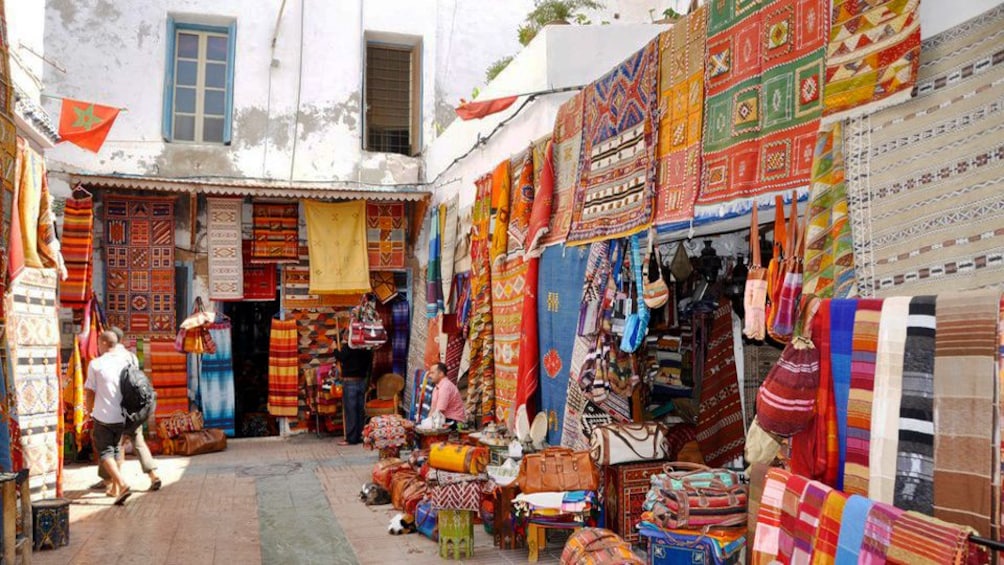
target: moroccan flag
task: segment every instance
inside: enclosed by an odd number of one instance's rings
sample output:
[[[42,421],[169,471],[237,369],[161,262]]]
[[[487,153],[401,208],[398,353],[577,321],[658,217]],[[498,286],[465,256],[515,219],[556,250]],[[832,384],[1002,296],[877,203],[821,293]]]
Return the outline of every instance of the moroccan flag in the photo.
[[[100,149],[121,109],[70,99],[64,97],[61,112],[59,126],[59,134],[63,141],[68,141],[90,151],[97,153]]]
[[[462,101],[463,103],[455,109],[457,116],[464,120],[480,119],[488,115],[496,113],[506,109],[512,105],[519,96],[510,96],[508,97],[500,98],[482,101],[470,102]]]

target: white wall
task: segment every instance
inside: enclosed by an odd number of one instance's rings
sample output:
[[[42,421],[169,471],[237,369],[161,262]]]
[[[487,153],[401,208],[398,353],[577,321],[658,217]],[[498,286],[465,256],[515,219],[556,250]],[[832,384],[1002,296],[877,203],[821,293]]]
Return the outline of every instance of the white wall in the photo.
[[[40,94],[44,63],[40,55],[44,55],[44,43],[43,39],[45,16],[45,4],[40,1],[9,1],[4,3],[4,9],[7,26],[7,36],[10,54],[10,71],[13,84],[37,102]]]

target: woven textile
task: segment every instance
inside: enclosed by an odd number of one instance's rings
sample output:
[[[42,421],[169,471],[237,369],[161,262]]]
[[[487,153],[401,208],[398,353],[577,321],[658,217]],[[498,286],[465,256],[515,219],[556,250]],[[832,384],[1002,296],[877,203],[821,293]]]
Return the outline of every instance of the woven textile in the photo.
[[[899,419],[903,386],[904,352],[909,315],[910,297],[891,297],[883,302],[879,330],[875,369],[869,453],[869,499],[893,505],[899,436]]]
[[[894,505],[905,510],[913,510],[929,515],[933,513],[934,421],[934,366],[936,325],[936,296],[923,296],[911,298],[904,351],[902,394],[899,417],[899,437],[897,471],[895,482]]]
[[[310,267],[309,291],[316,294],[356,294],[370,291],[369,265],[366,244],[366,204],[362,201],[353,201],[341,203],[330,203],[304,199],[303,204],[306,220]]]
[[[743,397],[745,428],[748,429],[756,413],[756,398],[760,387],[769,371],[776,363],[780,356],[781,350],[769,344],[758,345],[754,343],[750,343],[743,346],[744,359]],[[682,353],[676,355],[679,359],[678,364],[682,365]]]
[[[943,520],[971,527],[985,536],[991,533],[991,513],[996,504],[992,499],[993,491],[991,476],[995,450],[993,424],[997,417],[995,399],[996,387],[997,330],[1000,292],[981,291],[970,293],[943,293],[938,295],[936,306],[937,327],[934,372],[935,443],[934,448],[934,516]]]
[[[310,266],[305,251],[301,256],[301,262],[297,265],[287,264],[282,266],[282,287],[281,302],[283,309],[292,310],[331,307],[353,307],[359,304],[362,297],[362,293],[348,294],[314,294],[310,292]],[[274,265],[268,266],[274,269]]]
[[[759,500],[759,507],[756,515],[754,541],[751,561],[752,565],[769,565],[777,560],[779,552],[779,539],[783,505],[787,483],[791,475],[782,469],[772,468],[767,473],[762,495]]]
[[[822,0],[801,1],[782,0],[766,3],[740,1],[709,4],[708,24],[705,123],[703,147],[703,185],[697,203],[708,204],[803,187],[809,184],[813,153],[822,105],[823,57],[828,25],[829,2]]]
[[[72,353],[68,361],[66,372],[63,376],[62,393],[62,400],[65,408],[72,409],[72,423],[78,451],[82,446],[82,433],[85,420],[84,366],[84,362],[80,348],[80,340],[78,336],[74,336]]]
[[[284,320],[272,319],[269,348],[269,379],[268,410],[271,415],[276,416],[297,417],[298,407],[297,329],[295,320]]]
[[[430,487],[430,495],[433,507],[440,509],[461,510],[478,511],[480,507],[481,496],[483,488],[483,483],[479,481],[467,481],[444,484],[437,484]]]
[[[458,235],[459,194],[440,206],[441,236],[441,259],[440,264],[444,303],[444,312],[449,313],[454,312],[454,290],[453,286],[455,271],[455,259]]]
[[[518,159],[512,159],[512,176],[513,182],[510,201],[510,213],[509,222],[506,228],[508,232],[506,256],[522,256],[526,250],[527,238],[530,227],[530,218],[534,201],[534,184],[533,169],[532,146]]]
[[[569,245],[628,236],[650,226],[653,211],[655,186],[655,160],[658,63],[658,39],[657,38],[584,89],[583,141],[570,228],[567,239]]]
[[[701,143],[703,126],[705,54],[707,15],[706,7],[702,6],[659,36],[659,123],[657,152],[658,168],[655,215],[655,225],[687,220],[693,218],[693,206],[700,186],[701,172]]]
[[[431,319],[444,310],[444,299],[442,283],[442,253],[440,207],[434,207],[428,224],[429,228],[428,249],[428,262],[426,274],[426,316]]]
[[[518,257],[506,261],[500,270],[497,278],[493,276],[492,285],[492,311],[494,338],[495,388],[495,416],[498,422],[512,422],[516,408],[513,404],[515,400],[520,354],[519,348],[522,329],[523,298],[526,291],[526,279],[527,263]]]
[[[270,301],[276,299],[277,291],[277,267],[273,264],[265,264],[251,263],[251,251],[252,241],[243,239],[242,243],[243,257],[243,301]],[[306,278],[304,284],[307,285]]]
[[[825,300],[820,303],[817,311],[811,322],[811,335],[819,356],[819,383],[815,399],[815,414],[807,428],[794,435],[791,440],[790,470],[794,473],[831,485],[836,483],[839,461],[839,455],[836,406],[833,397],[831,331],[831,305],[829,300]]]
[[[998,326],[998,338],[999,342],[998,359],[998,378],[999,388],[998,403],[999,429],[1004,430],[1004,410],[1001,409],[1000,403],[1004,401],[1004,297],[1002,297],[1000,308],[1000,314]],[[995,469],[998,473],[998,477],[1004,474],[1004,432],[1001,432],[1001,450],[999,456],[999,467]],[[998,525],[1004,523],[1004,491],[998,499],[1000,504],[998,509],[1002,520]],[[1000,535],[999,529],[996,535]],[[1004,486],[1001,486],[1003,492]]]
[[[850,299],[831,300],[831,323],[830,327],[831,367],[834,391],[834,401],[837,417],[838,449],[838,470],[835,487],[843,490],[848,437],[848,411],[850,391],[853,344],[853,333],[858,300]]]
[[[846,501],[842,518],[835,565],[858,565],[865,533],[865,524],[871,509],[874,503],[870,500],[859,495],[853,495]]]
[[[898,516],[893,524],[890,542],[886,555],[888,563],[899,565],[933,565],[963,563],[967,550],[967,544],[971,529],[942,521],[913,511],[908,511]]]
[[[299,310],[291,312],[290,318],[296,321],[297,339],[297,354],[299,371],[303,374],[310,369],[316,369],[321,365],[332,361],[333,352],[337,350],[336,344],[339,328],[339,318],[336,310],[332,308],[320,308],[307,310]],[[346,326],[347,322],[343,319],[341,325]]]
[[[891,542],[893,524],[904,511],[887,504],[875,501],[869,512],[866,520],[860,554],[858,563],[862,565],[880,565],[886,563],[886,553]]]
[[[833,3],[830,36],[826,51],[826,78],[824,90],[824,111],[827,120],[838,120],[871,112],[909,99],[911,89],[915,83],[920,59],[921,39],[919,6],[920,0],[838,0]]]
[[[700,395],[700,408],[697,425],[697,438],[706,463],[713,467],[722,466],[743,454],[745,442],[745,431],[743,425],[742,408],[735,362],[731,303],[723,299],[713,313]]]
[[[56,292],[58,276],[55,270],[26,267],[11,283],[5,300],[6,326],[5,332],[9,379],[7,386],[7,401],[11,404],[4,407],[5,416],[9,413],[11,420],[7,426],[16,426],[20,437],[10,436],[11,448],[14,453],[11,470],[30,469],[29,480],[33,498],[50,498],[56,496],[61,482],[60,470],[63,455],[59,448],[57,426],[61,413],[61,391],[59,369],[59,352],[60,338],[58,324]]]
[[[51,197],[48,188],[46,165],[43,156],[32,149],[24,139],[18,137],[17,144],[16,175],[15,206],[12,219],[16,220],[15,233],[11,234],[11,250],[10,265],[12,278],[19,272],[21,267],[42,268],[64,268],[59,251],[59,244],[55,236]],[[21,243],[19,252],[14,247],[19,239]],[[12,166],[9,161],[6,166]]]
[[[232,358],[231,323],[227,321],[210,326],[209,331],[216,345],[215,353],[203,354],[200,383],[201,408],[205,427],[222,429],[227,436],[233,437],[235,433],[235,396]]]
[[[816,481],[810,481],[804,490],[798,504],[798,521],[795,528],[794,537],[794,546],[791,563],[809,564],[810,562],[816,540],[815,536],[820,522],[826,498],[832,489],[828,486]]]
[[[362,431],[364,445],[368,450],[389,448],[396,448],[411,444],[414,440],[415,434],[415,423],[395,414],[393,415],[383,415],[372,417]]]
[[[548,231],[543,237],[543,245],[548,246],[565,242],[571,223],[582,146],[583,126],[583,104],[584,96],[581,91],[576,93],[559,107],[555,121],[553,136],[553,149],[555,173],[552,210]]]
[[[405,254],[406,250],[405,235],[405,204],[401,202],[387,202],[369,201],[366,205],[366,231],[369,268],[375,270],[384,270],[403,269],[405,265]]]
[[[214,300],[233,300],[242,298],[244,285],[241,231],[241,224],[243,200],[231,198],[207,198],[207,222],[209,277],[209,299]]]
[[[843,489],[846,493],[866,496],[869,491],[870,446],[874,382],[875,376],[875,359],[878,346],[878,336],[882,305],[882,300],[866,299],[859,300],[855,316],[851,362],[850,388],[847,412],[847,442]]]
[[[85,307],[92,293],[93,255],[93,197],[68,198],[65,205],[61,243],[61,250],[68,273],[68,278],[60,282],[60,299],[63,307],[80,309]]]
[[[505,160],[497,165],[491,174],[490,195],[490,221],[488,233],[490,233],[490,246],[489,255],[493,273],[505,259],[508,248],[508,228],[510,213],[510,205],[512,194],[512,164],[510,160]]]
[[[408,301],[401,299],[392,303],[392,321],[390,335],[393,359],[392,364],[392,371],[399,375],[407,375],[410,317],[410,305]]]
[[[535,146],[530,150],[534,160],[541,158],[546,162],[538,168],[536,162],[533,163],[534,177],[531,211],[528,216],[524,256],[527,266],[520,318],[522,326],[519,349],[520,353],[517,379],[516,406],[526,405],[529,416],[536,411],[536,403],[531,401],[540,387],[541,361],[539,338],[540,324],[538,313],[538,292],[540,280],[540,265],[542,250],[540,235],[546,232],[548,220],[553,202],[554,169],[550,143],[548,141],[544,155],[538,156]],[[555,418],[555,429],[557,429],[557,418]]]
[[[121,327],[130,337],[156,336],[173,338],[177,329],[175,317],[176,308],[174,255],[175,247],[174,198],[147,198],[108,196],[104,201],[105,227],[104,252],[105,256],[106,308],[108,325]]]
[[[843,512],[848,496],[840,491],[834,489],[829,491],[824,500],[822,510],[814,537],[814,546],[810,561],[812,565],[833,565],[835,561]]]
[[[843,129],[840,123],[821,127],[815,148],[812,169],[812,182],[808,213],[808,224],[805,240],[803,283],[803,296],[813,295],[823,298],[846,298],[857,294],[854,278],[853,244],[848,214],[843,151]]]
[[[526,253],[528,257],[539,257],[545,245],[544,241],[550,228],[550,219],[554,210],[554,195],[556,175],[554,152],[554,144],[550,135],[532,144],[533,168],[534,197],[529,224],[526,247]]]
[[[156,419],[168,417],[178,411],[188,412],[188,381],[187,358],[186,354],[177,352],[174,347],[173,340],[153,340],[149,341],[150,379],[157,393]]]
[[[252,218],[252,238],[251,263],[296,263],[299,259],[298,250],[299,234],[298,230],[299,212],[299,203],[254,202]]]
[[[999,189],[1004,173],[1004,141],[999,133],[1004,126],[1004,57],[1000,48],[1004,37],[1004,6],[1000,6],[924,42],[916,96],[906,103],[848,122],[845,135],[848,164],[854,163],[847,176],[859,293],[863,296],[938,294],[946,289],[965,290],[1000,284],[1004,274],[1004,231],[999,220],[1004,207],[1004,192]]]
[[[796,475],[790,475],[787,480],[782,498],[780,526],[778,540],[778,559],[783,563],[791,563],[795,552],[795,534],[800,522],[800,502],[810,482],[806,478]]]
[[[494,420],[494,403],[495,395],[491,268],[490,247],[491,243],[490,234],[492,182],[490,174],[476,180],[477,191],[472,212],[471,250],[472,265],[471,284],[472,309],[470,327],[471,366],[465,408],[466,414],[475,415],[477,421],[485,422]]]
[[[427,325],[419,322],[423,320],[425,314],[424,285],[415,283],[412,297],[410,319],[416,322],[409,324],[409,330],[407,358],[407,367],[411,369],[407,374],[406,386],[404,392],[404,406],[411,406],[414,402],[414,392],[416,385],[414,376],[416,372],[424,374],[424,353],[427,337]],[[415,267],[416,280],[423,280],[425,274],[424,269]],[[413,258],[412,264],[417,263]]]

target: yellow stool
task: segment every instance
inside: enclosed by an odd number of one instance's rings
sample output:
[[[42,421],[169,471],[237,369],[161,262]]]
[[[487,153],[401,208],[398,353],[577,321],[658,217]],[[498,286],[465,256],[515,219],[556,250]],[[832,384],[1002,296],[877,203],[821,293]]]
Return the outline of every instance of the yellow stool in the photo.
[[[474,535],[472,511],[468,510],[461,510],[439,509],[438,514],[438,544],[440,557],[444,559],[460,559],[464,557],[471,558],[473,554]]]
[[[526,543],[529,550],[528,558],[528,562],[533,563],[537,563],[539,556],[539,552],[546,547],[546,533],[547,529],[571,529],[573,534],[584,526],[575,522],[560,523],[562,522],[533,522],[533,517],[548,517],[560,515],[562,512],[555,509],[537,509],[532,512],[527,527]]]

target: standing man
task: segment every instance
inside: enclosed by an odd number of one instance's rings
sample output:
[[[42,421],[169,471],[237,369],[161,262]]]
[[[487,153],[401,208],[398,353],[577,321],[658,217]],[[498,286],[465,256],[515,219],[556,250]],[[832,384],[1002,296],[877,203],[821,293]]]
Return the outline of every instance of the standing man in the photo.
[[[115,505],[122,505],[131,494],[129,487],[122,478],[118,463],[124,420],[121,407],[122,396],[120,388],[121,371],[132,361],[132,355],[119,343],[118,336],[112,331],[104,331],[99,335],[98,342],[99,357],[89,364],[87,378],[85,384],[85,409],[93,420],[92,437],[94,447],[100,458],[99,466],[105,471],[111,483],[108,493],[115,498]]]
[[[339,441],[339,445],[355,445],[362,443],[362,431],[365,415],[364,408],[368,377],[372,369],[373,351],[366,349],[353,349],[348,347],[347,331],[343,330],[340,349],[334,352],[334,357],[340,362],[343,387],[343,408],[345,416],[345,436],[344,440]]]
[[[444,416],[448,425],[452,429],[456,429],[457,423],[466,422],[466,414],[463,400],[456,385],[447,378],[447,366],[440,362],[430,366],[428,370],[429,378],[435,386],[432,396],[430,408],[430,413],[439,411]]]

